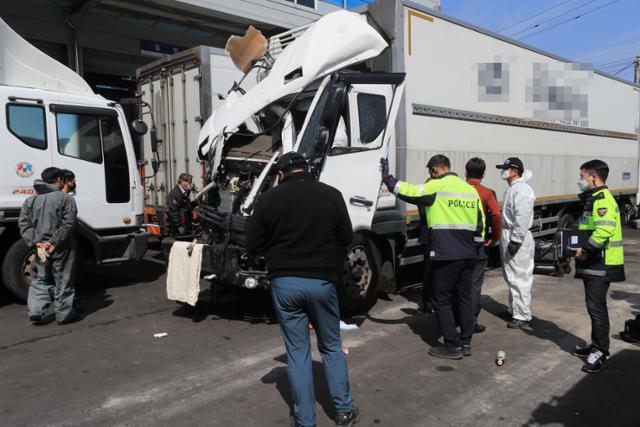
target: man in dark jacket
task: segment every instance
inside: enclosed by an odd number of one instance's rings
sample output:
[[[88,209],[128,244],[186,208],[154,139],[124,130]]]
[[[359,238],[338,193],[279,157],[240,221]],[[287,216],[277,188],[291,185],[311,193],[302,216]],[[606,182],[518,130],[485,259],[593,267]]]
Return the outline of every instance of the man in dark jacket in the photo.
[[[288,357],[288,373],[293,402],[293,424],[297,426],[315,426],[315,404],[312,369],[311,348],[308,326],[312,322],[315,330],[329,388],[337,414],[336,425],[350,426],[359,420],[358,409],[353,405],[349,385],[347,363],[343,352],[339,326],[340,318],[335,284],[341,267],[340,255],[353,239],[352,227],[345,202],[339,191],[316,180],[303,157],[294,151],[283,155],[278,163],[279,185],[259,197],[248,228],[247,248],[251,253],[266,256],[273,302],[281,326]]]
[[[28,297],[28,310],[31,322],[35,325],[39,325],[51,302],[50,290],[53,289],[54,303],[56,318],[59,324],[69,323],[75,319],[75,312],[73,308],[74,292],[74,274],[75,254],[72,234],[77,214],[77,209],[73,197],[61,191],[62,171],[57,168],[47,168],[41,173],[42,180],[35,180],[34,185],[37,194],[28,198],[23,204],[19,219],[20,234],[29,247],[36,248],[38,254],[36,258],[37,278],[30,286]]]
[[[174,189],[169,193],[167,202],[168,214],[171,236],[178,237],[188,236],[192,234],[193,210],[193,204],[190,198],[192,183],[192,176],[185,173],[179,174],[178,183]]]

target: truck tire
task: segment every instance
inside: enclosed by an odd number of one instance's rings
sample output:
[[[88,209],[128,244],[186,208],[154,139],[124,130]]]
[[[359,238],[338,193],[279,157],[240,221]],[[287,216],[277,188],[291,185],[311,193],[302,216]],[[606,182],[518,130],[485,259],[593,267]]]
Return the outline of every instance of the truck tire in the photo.
[[[621,222],[622,227],[626,227],[631,225],[636,215],[636,211],[633,205],[628,202],[622,203],[621,212]]]
[[[576,223],[576,219],[573,215],[569,213],[566,213],[560,217],[558,221],[557,228],[560,229],[569,229],[574,227]]]
[[[375,304],[380,284],[380,273],[381,259],[380,252],[372,240],[361,234],[356,234],[352,243],[348,249],[344,265],[342,282],[337,287],[340,309],[343,316],[365,312]]]
[[[30,285],[37,275],[36,267],[35,252],[34,248],[29,248],[25,241],[19,238],[9,249],[4,259],[2,267],[2,277],[5,285],[10,292],[21,302],[26,302]]]

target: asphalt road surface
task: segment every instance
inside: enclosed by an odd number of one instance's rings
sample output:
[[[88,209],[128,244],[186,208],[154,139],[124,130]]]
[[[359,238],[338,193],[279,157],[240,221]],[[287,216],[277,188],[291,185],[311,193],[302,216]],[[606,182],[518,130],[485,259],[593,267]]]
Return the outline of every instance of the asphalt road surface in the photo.
[[[36,328],[29,323],[25,307],[3,294],[0,298],[0,425],[263,426],[287,426],[290,402],[284,348],[268,295],[263,292],[235,292],[225,295],[219,308],[190,310],[166,299],[163,264],[151,255],[142,264],[101,267],[79,283],[78,299],[83,320],[63,327],[53,323]],[[427,350],[440,339],[435,317],[417,313],[420,290],[412,289],[380,299],[368,315],[347,320],[360,326],[358,330],[343,333],[349,361],[352,392],[362,412],[361,426],[640,426],[640,348],[623,342],[618,335],[625,321],[640,312],[640,231],[628,232],[625,241],[628,282],[611,286],[609,302],[612,331],[612,358],[603,372],[591,375],[580,372],[581,361],[568,353],[589,336],[590,327],[580,280],[535,275],[533,297],[534,322],[529,330],[510,330],[496,314],[505,308],[507,291],[499,270],[488,272],[482,304],[484,309],[480,319],[488,331],[473,338],[473,355],[457,362],[428,357]],[[331,426],[334,414],[316,350],[314,355],[318,426]],[[506,365],[498,368],[493,361],[498,350],[506,351]],[[164,338],[154,338],[155,333],[168,333]]]

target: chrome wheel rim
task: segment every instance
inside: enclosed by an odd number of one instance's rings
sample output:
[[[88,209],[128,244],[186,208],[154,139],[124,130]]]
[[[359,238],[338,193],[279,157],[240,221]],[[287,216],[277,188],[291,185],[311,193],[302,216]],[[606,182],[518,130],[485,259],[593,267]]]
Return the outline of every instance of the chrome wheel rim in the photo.
[[[344,283],[346,293],[351,297],[365,297],[372,281],[373,275],[371,264],[364,246],[358,245],[351,248],[346,258],[344,268]]]

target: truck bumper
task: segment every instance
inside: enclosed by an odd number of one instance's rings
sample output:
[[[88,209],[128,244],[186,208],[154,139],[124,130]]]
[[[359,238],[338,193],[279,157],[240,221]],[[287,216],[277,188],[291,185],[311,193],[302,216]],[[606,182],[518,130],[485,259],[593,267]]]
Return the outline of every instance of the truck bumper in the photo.
[[[261,288],[266,289],[270,286],[265,269],[247,268],[250,263],[246,250],[240,246],[232,245],[213,245],[203,244],[202,267],[202,274],[207,275],[214,275],[217,282],[222,284],[243,287],[250,289]],[[168,262],[171,249],[176,240],[175,238],[166,238],[161,243],[164,259]]]

